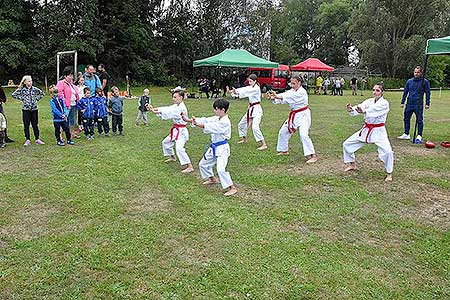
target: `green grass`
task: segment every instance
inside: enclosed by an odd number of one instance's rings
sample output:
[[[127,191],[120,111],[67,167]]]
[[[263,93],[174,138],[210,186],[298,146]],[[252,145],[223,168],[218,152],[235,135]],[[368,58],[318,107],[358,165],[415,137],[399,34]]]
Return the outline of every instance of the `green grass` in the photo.
[[[362,117],[349,117],[344,108],[347,102],[359,103],[364,97],[310,96],[313,122],[310,134],[320,159],[316,165],[305,165],[298,135],[291,138],[290,157],[277,157],[275,149],[278,130],[288,114],[288,107],[265,103],[262,129],[270,148],[267,152],[258,152],[252,135],[248,144],[237,145],[237,123],[246,109],[246,101],[232,101],[230,115],[233,125],[229,170],[239,190],[237,197],[225,198],[220,187],[203,187],[197,171],[192,175],[182,175],[178,164],[164,164],[160,142],[168,132],[170,124],[150,116],[150,126],[135,128],[134,121],[137,111],[137,100],[125,100],[125,137],[98,137],[93,141],[78,140],[76,146],[56,147],[54,139],[48,97],[40,101],[40,133],[47,145],[24,148],[20,104],[10,98],[5,108],[9,123],[9,135],[17,141],[0,150],[0,299],[450,299],[450,151],[439,146],[431,150],[394,138],[402,132],[402,113],[399,105],[401,93],[386,93],[392,108],[386,125],[395,153],[394,183],[383,184],[384,170],[374,146],[363,147],[357,154],[360,170],[353,174],[342,174],[342,142],[362,126]],[[441,99],[434,93],[431,109],[425,113],[425,137],[437,142],[450,138],[448,108],[450,93],[445,91]],[[187,150],[193,162],[198,162],[209,137],[197,129],[189,129],[191,135]],[[186,100],[190,115],[212,116],[212,100]],[[151,93],[155,106],[172,103],[166,88],[152,88]]]

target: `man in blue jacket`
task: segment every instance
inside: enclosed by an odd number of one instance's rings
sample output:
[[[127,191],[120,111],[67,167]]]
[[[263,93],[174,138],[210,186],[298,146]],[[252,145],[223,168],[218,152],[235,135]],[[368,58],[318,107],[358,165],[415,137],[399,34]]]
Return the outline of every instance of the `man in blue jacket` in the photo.
[[[414,70],[414,77],[407,81],[405,86],[403,96],[401,102],[401,107],[404,108],[404,104],[406,100],[406,107],[404,111],[404,133],[397,138],[408,140],[410,139],[410,120],[413,113],[415,114],[418,126],[418,134],[415,138],[416,143],[422,143],[423,125],[423,98],[424,92],[426,95],[425,109],[429,109],[430,105],[430,85],[428,80],[423,77],[423,71],[421,67],[417,66]]]
[[[95,69],[93,65],[92,66],[91,64],[87,66],[85,74],[83,76],[85,81],[84,85],[90,88],[90,92],[93,97],[94,97],[96,88],[102,88],[102,85],[99,78],[95,73]]]

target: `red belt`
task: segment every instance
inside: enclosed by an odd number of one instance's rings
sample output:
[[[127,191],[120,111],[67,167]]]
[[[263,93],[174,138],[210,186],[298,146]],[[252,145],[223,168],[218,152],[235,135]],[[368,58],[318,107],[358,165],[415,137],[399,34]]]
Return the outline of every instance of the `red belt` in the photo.
[[[360,132],[359,135],[360,136],[362,135],[362,131],[364,128],[368,128],[368,131],[365,140],[366,143],[368,143],[368,138],[374,128],[382,127],[385,126],[385,123],[381,123],[373,124],[365,123]]]
[[[179,128],[184,128],[187,126],[184,124],[173,124],[170,130],[170,139],[173,140],[174,135],[174,131],[176,128],[177,132],[175,138],[175,140],[179,140],[178,139],[180,131]]]
[[[260,103],[261,102],[256,102],[254,103],[250,103],[248,108],[246,117],[247,119],[247,125],[249,124],[250,120],[251,116],[252,118],[254,107],[255,105],[259,105]]]
[[[298,113],[306,110],[310,108],[307,106],[306,106],[296,110],[291,110],[288,117],[288,132],[292,134],[296,132],[296,127],[295,129],[293,122],[294,124],[295,115]]]

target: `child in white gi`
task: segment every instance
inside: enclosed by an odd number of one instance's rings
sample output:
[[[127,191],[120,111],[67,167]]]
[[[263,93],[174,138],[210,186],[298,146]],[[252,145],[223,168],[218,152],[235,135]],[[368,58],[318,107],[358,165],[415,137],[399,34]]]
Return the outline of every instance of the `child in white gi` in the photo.
[[[170,157],[165,161],[168,162],[176,161],[173,147],[175,147],[176,154],[182,166],[187,165],[187,167],[181,173],[190,173],[194,170],[190,159],[185,149],[185,145],[189,138],[189,133],[186,127],[186,122],[182,119],[181,114],[187,115],[187,109],[183,101],[185,96],[184,91],[175,91],[172,95],[173,105],[155,108],[148,104],[147,106],[148,110],[154,113],[159,117],[164,120],[172,119],[173,123],[169,134],[162,142],[163,154]]]
[[[291,111],[287,119],[279,131],[277,147],[278,155],[289,155],[288,148],[289,150],[289,140],[291,137],[298,129],[303,148],[304,156],[309,159],[305,162],[309,164],[317,161],[317,156],[312,141],[309,136],[309,131],[311,124],[311,114],[308,105],[308,96],[306,90],[301,86],[302,80],[298,75],[291,78],[291,89],[281,94],[277,94],[274,92],[268,93],[269,99],[273,101],[274,104],[289,104]]]
[[[261,105],[261,90],[259,85],[257,82],[257,77],[255,74],[251,74],[248,78],[249,85],[241,88],[231,90],[231,95],[234,97],[244,98],[247,97],[249,98],[249,105],[246,113],[241,119],[238,125],[239,136],[241,139],[237,144],[246,143],[247,141],[247,131],[250,124],[252,125],[252,129],[256,142],[262,143],[256,150],[263,150],[267,149],[264,137],[261,131],[260,126],[261,120],[263,115],[263,111]]]
[[[365,144],[374,143],[378,148],[379,157],[384,163],[387,174],[385,180],[387,182],[392,180],[392,175],[394,163],[394,158],[392,148],[386,131],[385,124],[389,110],[389,102],[383,98],[384,87],[383,83],[377,83],[373,89],[373,94],[374,98],[367,99],[362,103],[353,108],[350,102],[347,106],[347,111],[353,116],[360,114],[364,114],[365,123],[362,129],[348,138],[343,144],[344,163],[348,164],[345,172],[353,170],[357,170],[354,153]]]
[[[232,181],[230,174],[226,170],[226,168],[230,154],[230,149],[228,141],[231,137],[231,123],[228,117],[227,113],[229,106],[229,102],[222,98],[218,98],[213,104],[215,116],[207,118],[197,118],[193,117],[189,119],[183,114],[182,116],[184,120],[199,128],[203,128],[203,132],[207,134],[211,134],[211,143],[209,147],[204,153],[199,165],[201,177],[205,179],[208,178],[203,184],[207,185],[221,183],[223,189],[229,189],[223,196],[230,196],[236,194],[237,190]],[[214,176],[213,167],[216,163],[219,180]]]

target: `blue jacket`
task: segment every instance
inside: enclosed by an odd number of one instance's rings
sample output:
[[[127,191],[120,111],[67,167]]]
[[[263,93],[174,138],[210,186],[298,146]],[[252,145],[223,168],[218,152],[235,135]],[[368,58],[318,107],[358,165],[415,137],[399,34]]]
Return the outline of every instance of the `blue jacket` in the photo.
[[[59,98],[55,95],[50,100],[50,104],[52,112],[54,122],[60,122],[67,121],[68,111],[68,110],[63,99]]]
[[[82,116],[86,119],[94,119],[95,115],[95,112],[97,108],[97,101],[96,97],[92,97],[88,98],[85,97],[81,98],[77,105],[78,110],[82,110],[86,109]]]
[[[83,76],[85,80],[84,84],[85,86],[90,88],[91,94],[91,95],[95,95],[95,89],[98,88],[102,88],[102,86],[99,77],[95,74],[91,74],[85,73]]]
[[[104,96],[100,97],[96,96],[97,104],[96,116],[100,118],[103,118],[108,116],[107,107],[107,101],[105,97]]]
[[[411,78],[406,82],[401,102],[403,105],[407,99],[407,106],[423,106],[423,94],[426,93],[426,105],[430,105],[430,85],[428,80],[422,77],[418,78]]]

